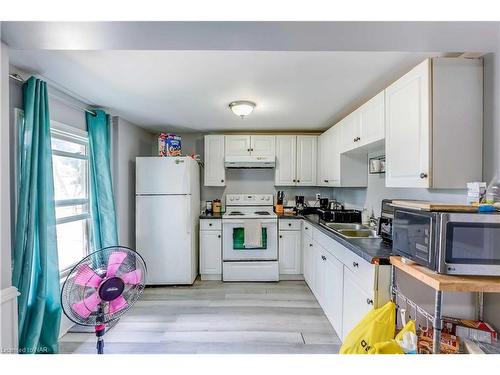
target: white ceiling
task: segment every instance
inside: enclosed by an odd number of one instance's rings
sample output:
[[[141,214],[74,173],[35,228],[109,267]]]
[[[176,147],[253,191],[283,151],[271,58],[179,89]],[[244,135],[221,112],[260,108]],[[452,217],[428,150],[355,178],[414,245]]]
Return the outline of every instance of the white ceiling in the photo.
[[[278,130],[322,130],[338,120],[425,58],[437,54],[427,53],[368,52],[289,52],[227,51],[46,51],[10,50],[11,64],[27,71],[36,73],[84,98],[89,103],[108,108],[113,113],[150,130],[203,131]],[[230,112],[227,106],[232,100],[252,100],[258,104],[253,114],[242,120]]]

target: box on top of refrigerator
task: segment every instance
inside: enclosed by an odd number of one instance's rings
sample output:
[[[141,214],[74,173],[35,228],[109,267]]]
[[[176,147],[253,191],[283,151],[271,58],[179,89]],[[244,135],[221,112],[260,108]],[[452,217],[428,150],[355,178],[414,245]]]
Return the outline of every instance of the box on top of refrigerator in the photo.
[[[181,145],[181,137],[174,134],[168,133],[160,133],[158,140],[158,152],[159,156],[181,156],[182,152]]]

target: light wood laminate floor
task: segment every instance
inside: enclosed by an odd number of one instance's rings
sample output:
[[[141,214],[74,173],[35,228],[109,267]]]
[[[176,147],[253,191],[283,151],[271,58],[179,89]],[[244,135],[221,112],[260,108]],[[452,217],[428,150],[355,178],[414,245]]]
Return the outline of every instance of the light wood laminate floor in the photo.
[[[244,354],[251,353],[266,354],[287,353],[291,354],[338,353],[340,341],[312,293],[303,281],[282,281],[278,283],[224,283],[216,281],[201,281],[197,280],[193,286],[171,287],[148,287],[142,297],[105,336],[105,353],[155,353],[176,354],[185,353]],[[91,333],[68,333],[60,340],[60,353],[95,353],[95,336]]]

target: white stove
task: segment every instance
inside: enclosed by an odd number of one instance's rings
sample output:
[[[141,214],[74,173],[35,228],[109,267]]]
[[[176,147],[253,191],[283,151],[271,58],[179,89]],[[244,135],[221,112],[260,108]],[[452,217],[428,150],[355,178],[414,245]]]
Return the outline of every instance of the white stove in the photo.
[[[273,210],[273,194],[227,194],[226,199],[226,211],[222,218],[223,232],[222,246],[223,250],[223,281],[279,281],[278,254],[278,219]],[[261,226],[262,242],[262,247],[246,247],[244,241],[245,227],[251,222]]]
[[[273,206],[273,195],[269,194],[228,194],[226,197],[226,211],[222,219],[248,219],[255,218],[259,219],[266,218],[270,218],[277,219],[277,215],[274,213]]]

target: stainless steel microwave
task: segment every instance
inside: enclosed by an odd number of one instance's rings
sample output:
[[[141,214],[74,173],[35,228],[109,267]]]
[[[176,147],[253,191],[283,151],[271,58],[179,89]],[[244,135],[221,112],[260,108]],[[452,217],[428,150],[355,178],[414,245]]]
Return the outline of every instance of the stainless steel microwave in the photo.
[[[427,267],[439,273],[461,275],[481,275],[500,276],[500,213],[467,213],[433,212],[396,208],[393,223],[393,252]]]

